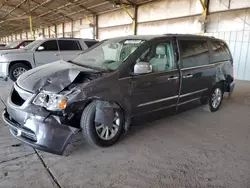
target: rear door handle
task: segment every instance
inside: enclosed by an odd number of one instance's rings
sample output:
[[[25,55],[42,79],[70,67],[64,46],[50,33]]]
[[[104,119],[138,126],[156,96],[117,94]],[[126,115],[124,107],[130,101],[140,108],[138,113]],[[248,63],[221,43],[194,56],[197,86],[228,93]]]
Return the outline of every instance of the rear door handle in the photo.
[[[184,75],[183,78],[192,78],[194,76],[191,74],[187,74],[189,75]]]
[[[176,76],[172,76],[168,78],[168,81],[177,80],[179,78]]]

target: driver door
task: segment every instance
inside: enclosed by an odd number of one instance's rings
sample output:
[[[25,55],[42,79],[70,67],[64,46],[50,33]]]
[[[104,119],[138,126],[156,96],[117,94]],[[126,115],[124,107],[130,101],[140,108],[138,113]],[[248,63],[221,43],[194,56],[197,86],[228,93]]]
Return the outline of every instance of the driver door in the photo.
[[[36,65],[39,66],[56,61],[60,60],[60,51],[59,53],[58,48],[57,41],[55,40],[50,40],[46,41],[42,44],[40,46],[41,47],[39,51],[39,47],[38,47],[34,53],[34,57]]]
[[[156,42],[149,47],[136,62],[147,62],[151,64],[153,71],[150,73],[139,75],[134,75],[132,78],[132,88],[131,92],[132,110],[132,116],[139,116],[151,112],[160,110],[169,109],[175,110],[177,104],[179,89],[179,80],[180,78],[179,71],[177,68],[173,51],[172,40],[161,41],[162,42]]]

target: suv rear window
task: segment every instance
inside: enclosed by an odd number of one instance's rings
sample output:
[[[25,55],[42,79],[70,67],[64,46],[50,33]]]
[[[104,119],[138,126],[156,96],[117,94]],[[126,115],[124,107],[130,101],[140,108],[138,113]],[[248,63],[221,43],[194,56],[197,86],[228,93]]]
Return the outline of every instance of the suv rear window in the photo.
[[[75,51],[80,50],[79,46],[75,40],[61,40],[57,41],[59,42],[59,47],[61,51]]]
[[[97,41],[84,41],[88,48],[89,48],[98,43]]]
[[[198,66],[207,65],[209,62],[209,55],[208,44],[206,40],[181,40],[180,42],[179,40],[181,53],[182,63],[182,68],[186,68]]]
[[[231,58],[231,56],[228,48],[226,44],[220,41],[211,41],[213,53],[212,58],[212,62],[216,62],[230,60]]]

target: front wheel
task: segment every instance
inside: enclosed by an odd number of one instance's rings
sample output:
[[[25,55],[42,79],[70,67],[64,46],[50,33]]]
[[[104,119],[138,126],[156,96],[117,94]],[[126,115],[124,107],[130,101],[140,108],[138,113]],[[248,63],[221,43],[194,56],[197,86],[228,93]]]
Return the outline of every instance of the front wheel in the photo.
[[[223,92],[222,88],[220,84],[217,84],[214,88],[210,97],[209,96],[208,104],[210,111],[213,112],[217,111],[220,107],[222,103],[223,97]]]
[[[10,67],[10,75],[9,75],[11,80],[14,81],[16,81],[19,76],[22,75],[22,74],[30,69],[29,66],[26,65],[22,63],[17,63],[13,65]]]
[[[83,136],[87,141],[90,145],[97,147],[107,147],[113,145],[120,137],[122,133],[123,129],[124,120],[123,115],[120,109],[114,109],[115,116],[113,120],[113,124],[111,128],[105,125],[98,123],[95,122],[96,102],[92,102],[83,111],[80,124],[81,124],[82,132]]]

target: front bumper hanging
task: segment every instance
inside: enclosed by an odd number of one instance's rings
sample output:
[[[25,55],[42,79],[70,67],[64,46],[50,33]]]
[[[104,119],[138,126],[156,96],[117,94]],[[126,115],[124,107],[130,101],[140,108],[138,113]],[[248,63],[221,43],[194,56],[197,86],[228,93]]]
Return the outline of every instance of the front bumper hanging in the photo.
[[[37,117],[33,115],[27,116],[28,117],[23,125],[20,124],[11,117],[7,110],[4,110],[2,117],[3,119],[9,126],[11,134],[18,139],[28,145],[34,148],[51,153],[55,154],[62,155],[68,144],[73,135],[78,131],[78,129],[61,124],[58,121],[54,116],[50,116],[46,118]]]

